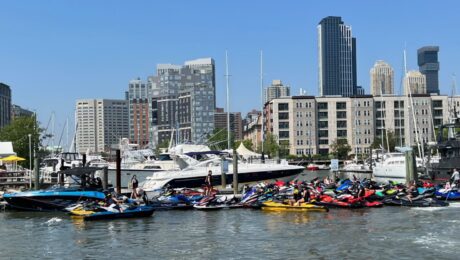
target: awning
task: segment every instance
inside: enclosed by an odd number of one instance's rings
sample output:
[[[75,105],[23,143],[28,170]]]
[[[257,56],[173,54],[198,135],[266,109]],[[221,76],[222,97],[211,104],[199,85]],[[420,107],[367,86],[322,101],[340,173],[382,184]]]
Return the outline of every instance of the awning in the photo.
[[[10,155],[10,156],[0,159],[1,161],[6,162],[15,162],[27,160],[21,157],[19,157],[15,155]]]

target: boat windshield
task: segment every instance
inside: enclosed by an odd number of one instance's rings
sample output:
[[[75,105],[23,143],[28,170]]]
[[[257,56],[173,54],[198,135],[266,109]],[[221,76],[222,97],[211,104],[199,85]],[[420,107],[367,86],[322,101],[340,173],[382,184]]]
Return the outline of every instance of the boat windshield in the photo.
[[[169,154],[160,154],[158,160],[161,161],[168,161],[172,160],[172,159]]]

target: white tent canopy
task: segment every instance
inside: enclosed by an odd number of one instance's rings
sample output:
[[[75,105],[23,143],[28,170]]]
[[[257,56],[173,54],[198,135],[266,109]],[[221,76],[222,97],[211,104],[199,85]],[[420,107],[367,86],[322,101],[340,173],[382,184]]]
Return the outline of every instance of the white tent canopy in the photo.
[[[6,157],[11,155],[15,155],[17,154],[13,151],[13,147],[12,142],[0,142],[0,158]]]
[[[236,151],[238,154],[239,155],[245,159],[252,158],[250,157],[254,158],[256,157],[261,158],[261,154],[256,153],[252,151],[251,151],[245,147],[243,143],[241,142],[239,146],[236,150]]]

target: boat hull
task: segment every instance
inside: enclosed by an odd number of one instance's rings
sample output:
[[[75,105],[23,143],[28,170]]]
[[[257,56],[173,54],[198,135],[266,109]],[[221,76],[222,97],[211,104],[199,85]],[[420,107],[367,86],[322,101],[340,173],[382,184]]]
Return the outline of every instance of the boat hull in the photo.
[[[300,212],[309,211],[307,212],[313,211],[324,212],[328,211],[328,207],[320,206],[308,203],[303,203],[299,206],[292,206],[277,202],[269,201],[267,202],[262,203],[261,208],[262,210],[271,211],[302,211]]]
[[[69,192],[57,191],[38,191],[34,192],[24,192],[9,194],[4,194],[4,198],[8,205],[10,207],[15,209],[31,211],[62,211],[70,205],[79,201],[86,200],[92,200],[99,201],[104,199],[105,197],[104,193],[96,191],[73,191]]]
[[[126,210],[122,212],[118,212],[104,211],[98,212],[82,210],[71,210],[71,214],[78,217],[82,217],[85,220],[104,220],[108,219],[129,218],[137,218],[148,217],[152,216],[155,210],[153,207],[145,206],[140,206],[136,208],[131,210]]]

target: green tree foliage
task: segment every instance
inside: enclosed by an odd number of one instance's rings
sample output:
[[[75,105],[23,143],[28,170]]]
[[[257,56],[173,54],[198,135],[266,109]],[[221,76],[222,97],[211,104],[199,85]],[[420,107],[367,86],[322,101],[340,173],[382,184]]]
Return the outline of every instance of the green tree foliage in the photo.
[[[270,133],[269,133],[265,136],[264,149],[263,147],[265,154],[266,154],[271,158],[272,158],[277,155],[278,151],[279,151],[279,147],[276,136]]]
[[[220,150],[224,150],[227,149],[227,137],[228,133],[227,133],[226,129],[220,129],[216,128],[211,136],[208,136],[208,140],[207,142],[208,146],[212,149]],[[234,140],[232,132],[230,136],[230,142],[232,148],[233,146]]]
[[[157,156],[159,156],[160,155],[163,148],[168,148],[169,146],[169,141],[165,141],[167,140],[163,141],[162,143],[158,144],[155,150],[156,157]]]
[[[383,145],[381,136],[375,137],[373,142],[370,147],[373,149],[378,149],[383,148],[386,150],[388,149],[387,140],[387,135],[388,137],[388,143],[390,147],[389,151],[391,152],[395,151],[395,147],[397,142],[397,139],[394,132],[392,130],[388,130],[386,134],[384,132],[383,139]]]
[[[41,143],[45,138],[49,138],[49,135],[41,136],[43,129],[39,128],[38,124],[35,119],[35,117],[18,117],[13,120],[10,124],[0,129],[0,141],[11,141],[13,144],[13,148],[19,157],[26,159],[26,160],[19,163],[24,167],[28,168],[29,164],[29,139],[28,135],[31,134],[32,150],[37,154],[44,154],[44,150],[42,147]]]
[[[340,159],[347,159],[348,155],[351,151],[351,147],[348,143],[347,139],[337,139],[330,145],[331,153],[335,158]]]

